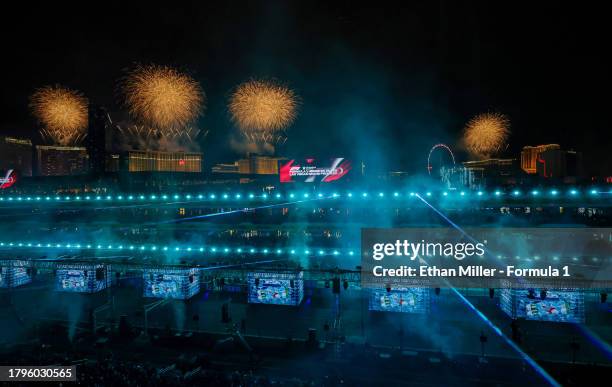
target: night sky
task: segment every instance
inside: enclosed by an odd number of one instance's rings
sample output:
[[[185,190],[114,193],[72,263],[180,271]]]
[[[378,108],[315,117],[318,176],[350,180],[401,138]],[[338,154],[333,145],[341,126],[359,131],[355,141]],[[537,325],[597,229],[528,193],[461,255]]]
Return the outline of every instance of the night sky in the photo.
[[[521,146],[552,142],[583,152],[589,173],[612,174],[612,154],[609,150],[611,119],[608,112],[610,81],[608,14],[594,6],[567,6],[557,2],[498,2],[368,2],[369,6],[357,6],[354,1],[315,2],[269,1],[213,1],[190,4],[169,2],[177,7],[162,7],[149,2],[142,6],[81,2],[78,6],[38,5],[27,4],[3,15],[3,82],[0,92],[3,113],[0,119],[0,134],[33,136],[37,127],[28,110],[28,97],[36,87],[57,83],[82,91],[93,104],[106,106],[112,113],[122,111],[116,85],[124,70],[135,63],[153,63],[175,66],[192,74],[201,84],[208,98],[207,109],[198,124],[211,132],[201,145],[206,163],[235,160],[238,150],[231,142],[237,137],[225,107],[230,90],[237,84],[252,77],[274,77],[286,83],[302,97],[299,117],[288,132],[289,141],[276,152],[293,158],[305,156],[360,158],[390,170],[424,171],[429,147],[442,141],[457,149],[460,159],[465,159],[457,145],[462,126],[476,113],[495,110],[509,115],[513,131],[505,155],[517,157]]]

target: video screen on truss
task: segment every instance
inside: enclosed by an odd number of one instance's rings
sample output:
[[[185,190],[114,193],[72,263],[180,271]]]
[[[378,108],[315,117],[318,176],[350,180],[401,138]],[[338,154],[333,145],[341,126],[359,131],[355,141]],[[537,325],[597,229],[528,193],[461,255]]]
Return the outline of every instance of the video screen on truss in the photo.
[[[31,282],[32,278],[27,268],[23,267],[2,267],[0,270],[0,288],[11,288],[21,286]]]
[[[429,310],[429,289],[419,288],[399,288],[388,291],[386,289],[376,290],[372,290],[370,295],[369,310],[376,311],[426,314]]]
[[[303,276],[302,272],[296,273],[269,273],[259,272],[257,273],[249,273],[248,278],[248,283],[249,287],[248,298],[249,303],[284,305],[289,305],[296,306],[300,304],[303,298],[304,288]]]
[[[89,292],[88,283],[88,279],[85,274],[85,270],[57,270],[57,282],[59,290],[63,291],[80,292]]]
[[[507,314],[514,318],[523,318],[529,320],[560,322],[573,322],[577,323],[584,322],[585,317],[584,304],[584,292],[576,290],[548,290],[544,291],[541,289],[503,289],[501,299],[501,307]]]
[[[188,270],[174,271],[162,269],[144,270],[144,297],[181,299],[189,299],[200,291],[199,277],[196,270]]]
[[[82,265],[71,267],[67,265],[56,270],[56,290],[63,292],[88,293],[92,293],[100,291],[110,286],[110,267],[102,265],[90,265],[84,266]]]

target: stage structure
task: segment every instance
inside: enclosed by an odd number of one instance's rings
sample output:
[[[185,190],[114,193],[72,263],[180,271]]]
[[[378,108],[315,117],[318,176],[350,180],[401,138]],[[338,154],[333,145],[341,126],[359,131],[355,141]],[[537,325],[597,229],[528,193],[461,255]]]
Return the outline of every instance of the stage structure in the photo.
[[[88,293],[95,293],[107,288],[111,285],[111,270],[110,265],[98,264],[59,264],[55,270],[56,282],[56,290],[63,292]]]
[[[297,306],[301,303],[304,293],[304,288],[303,271],[289,271],[285,272],[250,272],[247,277],[248,287],[248,302],[255,304],[267,304]]]
[[[200,290],[200,273],[198,269],[194,268],[152,268],[143,270],[144,288],[144,297],[182,299],[188,299],[197,294]]]
[[[430,289],[422,288],[402,288],[396,287],[387,289],[374,289],[370,291],[369,310],[374,311],[425,314],[429,313],[430,307]]]
[[[27,263],[25,260],[23,266],[4,266],[0,268],[0,288],[13,288],[21,286],[32,282],[31,268],[27,267]]]
[[[507,288],[501,290],[500,299],[500,305],[502,310],[508,315],[513,318],[520,318],[528,320],[559,322],[564,322],[583,323],[585,320],[584,297],[584,292],[576,289],[513,289]]]

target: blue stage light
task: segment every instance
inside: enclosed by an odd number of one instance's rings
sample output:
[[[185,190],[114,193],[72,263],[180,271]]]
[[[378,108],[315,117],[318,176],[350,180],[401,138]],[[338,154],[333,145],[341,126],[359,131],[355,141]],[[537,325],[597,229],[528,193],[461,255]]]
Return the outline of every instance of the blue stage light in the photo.
[[[513,194],[514,196],[518,196],[520,195],[520,191],[516,190],[514,192],[513,190]]]
[[[540,193],[536,190],[534,190],[533,192],[532,190],[532,195],[536,196]]]
[[[570,194],[573,195],[577,195],[578,192],[575,190],[570,190]]]
[[[556,196],[558,193],[558,191],[556,190],[552,190],[551,193],[551,195]]]
[[[362,195],[364,198],[368,196],[368,194],[369,193],[365,192],[363,193],[362,194]]]
[[[484,193],[482,191],[478,191],[477,194],[479,196],[483,196]]]
[[[294,198],[295,195],[292,193],[288,196],[290,196],[290,198]]]
[[[254,194],[251,193],[247,196],[251,199],[255,198],[254,197]]]
[[[447,192],[443,192],[443,196],[448,196],[448,193]]]
[[[398,192],[394,192],[393,195],[394,197],[398,197],[399,195],[399,193]]]
[[[324,197],[323,196],[323,194],[322,193],[318,193],[317,197],[318,196],[320,198]]]
[[[349,198],[353,196],[353,195],[350,191],[347,195]]]
[[[303,197],[304,195],[304,198],[308,198],[309,196],[309,194],[308,193],[304,193]]]
[[[494,195],[495,193],[495,196],[500,196],[501,194],[501,192],[499,191],[495,191]]]
[[[377,195],[380,197],[384,197],[384,193],[381,192]]]
[[[281,198],[281,194],[277,193],[276,196],[277,199],[280,199]]]

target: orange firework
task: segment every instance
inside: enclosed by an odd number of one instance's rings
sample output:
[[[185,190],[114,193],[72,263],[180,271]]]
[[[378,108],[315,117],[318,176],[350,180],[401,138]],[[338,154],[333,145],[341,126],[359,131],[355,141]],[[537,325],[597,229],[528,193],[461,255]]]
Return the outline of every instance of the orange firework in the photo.
[[[295,93],[290,89],[275,81],[254,79],[239,85],[231,96],[228,107],[234,122],[245,136],[254,141],[277,142],[280,137],[278,134],[284,130],[293,122],[297,115],[298,99]]]
[[[181,130],[194,122],[201,113],[204,107],[205,97],[199,83],[186,74],[182,73],[171,67],[155,65],[137,66],[128,74],[122,86],[125,97],[125,103],[131,114],[142,124],[155,128],[161,132]]]
[[[480,157],[488,157],[501,151],[505,145],[510,132],[510,121],[505,115],[498,113],[483,113],[472,118],[468,123],[464,131],[463,141],[467,149],[472,155]]]
[[[86,128],[88,124],[88,100],[80,92],[72,90],[59,86],[47,86],[37,90],[30,98],[30,106],[34,115],[43,127],[41,130],[43,136],[48,138],[56,144],[61,145],[70,145],[76,143],[84,136]]]

